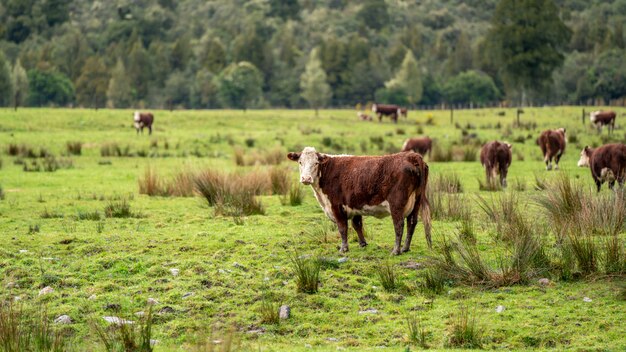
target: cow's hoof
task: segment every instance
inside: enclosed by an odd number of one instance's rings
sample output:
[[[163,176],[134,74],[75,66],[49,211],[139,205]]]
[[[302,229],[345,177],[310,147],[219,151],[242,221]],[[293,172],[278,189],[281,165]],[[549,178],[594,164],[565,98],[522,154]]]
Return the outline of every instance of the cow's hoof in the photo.
[[[398,248],[394,248],[391,253],[393,255],[398,255],[400,254],[400,250]]]
[[[359,243],[360,247],[366,247],[367,246],[367,242],[363,241],[365,242],[361,242]]]

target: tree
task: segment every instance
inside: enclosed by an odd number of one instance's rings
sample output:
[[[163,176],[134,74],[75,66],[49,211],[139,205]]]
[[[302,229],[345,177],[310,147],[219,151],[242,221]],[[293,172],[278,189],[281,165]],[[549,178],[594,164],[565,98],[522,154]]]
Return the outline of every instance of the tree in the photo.
[[[107,106],[114,108],[126,108],[130,106],[132,102],[132,92],[131,83],[126,71],[126,69],[123,60],[119,59],[116,64],[111,73],[111,78],[109,81],[107,92]]]
[[[97,109],[105,106],[107,99],[107,92],[109,84],[109,76],[108,71],[101,58],[93,56],[87,59],[80,75],[76,82],[77,98],[77,102],[84,106],[91,106]]]
[[[559,19],[559,12],[553,0],[503,0],[498,3],[491,22],[491,27],[488,34],[489,40],[492,45],[493,54],[497,57],[499,65],[511,89],[521,89],[522,95],[522,104],[524,104],[526,90],[541,89],[551,80],[553,71],[563,63],[564,59],[563,50],[571,37],[571,30]]]
[[[13,91],[13,97],[12,101],[15,111],[20,106],[25,104],[28,93],[28,78],[26,72],[22,66],[19,59],[17,59],[12,71],[11,79]]]
[[[406,102],[409,104],[414,104],[420,101],[422,95],[423,89],[421,77],[422,75],[417,62],[412,52],[408,50],[402,63],[400,68],[392,79],[385,83],[386,88],[393,89],[402,89],[406,95]]]
[[[261,99],[262,95],[262,89],[263,79],[258,69],[252,64],[248,62],[238,62],[230,65],[223,70],[218,77],[218,97],[225,106],[244,109],[244,111],[250,106]]]
[[[492,79],[488,75],[474,71],[467,71],[456,76],[446,82],[443,87],[443,91],[446,101],[450,103],[460,103],[465,104],[470,103],[479,104],[483,104],[497,100],[500,94]]]
[[[3,53],[0,50],[0,106],[8,106],[11,102],[12,93],[13,91],[11,75],[11,70],[8,62]]]
[[[66,105],[73,101],[74,97],[74,87],[68,77],[61,73],[50,71],[43,71],[36,69],[32,69],[27,72],[29,87],[28,104],[31,106],[43,106],[51,104],[62,106]]]
[[[302,91],[303,98],[308,102],[311,107],[315,109],[316,116],[318,116],[318,109],[326,105],[330,99],[332,95],[330,87],[326,80],[327,78],[326,74],[322,66],[319,56],[319,49],[317,47],[311,51],[308,62],[305,67],[305,71],[301,76],[300,86]]]

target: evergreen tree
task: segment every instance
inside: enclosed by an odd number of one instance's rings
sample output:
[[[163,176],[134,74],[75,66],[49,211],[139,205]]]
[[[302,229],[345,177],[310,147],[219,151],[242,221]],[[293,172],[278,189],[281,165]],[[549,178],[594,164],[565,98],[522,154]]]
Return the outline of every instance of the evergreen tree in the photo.
[[[126,69],[123,60],[119,59],[112,71],[107,91],[107,100],[108,98],[107,106],[114,108],[126,108],[132,105],[132,92],[131,83],[126,71]]]
[[[93,108],[97,109],[105,106],[107,99],[107,91],[109,84],[109,75],[106,67],[100,57],[94,57],[87,58],[87,60],[79,77],[76,82],[77,101],[80,105],[93,107]]]
[[[406,95],[406,100],[408,104],[415,104],[420,101],[423,92],[422,79],[422,74],[417,62],[412,52],[408,50],[399,70],[397,72],[395,76],[389,81],[384,84],[389,89],[402,89]]]
[[[2,52],[0,50],[0,106],[7,106],[11,103],[11,99],[13,91],[11,75],[11,70],[8,61]]]
[[[318,114],[318,109],[325,106],[331,98],[332,93],[329,85],[327,82],[327,77],[320,60],[319,55],[319,49],[315,48],[311,52],[305,68],[305,72],[301,75],[301,80],[300,85],[303,98],[308,102],[311,107],[315,109],[316,117]]]
[[[17,110],[18,106],[23,106],[26,101],[28,94],[28,78],[26,72],[22,66],[20,61],[21,60],[17,59],[12,71],[11,79],[13,91],[13,97],[12,102],[15,110]]]
[[[553,71],[563,63],[564,57],[562,52],[570,38],[571,32],[560,19],[558,9],[553,0],[501,0],[498,4],[492,19],[491,27],[488,35],[492,44],[493,53],[498,58],[498,62],[511,88],[521,88],[522,96],[522,104],[527,90],[543,88],[551,79]]]

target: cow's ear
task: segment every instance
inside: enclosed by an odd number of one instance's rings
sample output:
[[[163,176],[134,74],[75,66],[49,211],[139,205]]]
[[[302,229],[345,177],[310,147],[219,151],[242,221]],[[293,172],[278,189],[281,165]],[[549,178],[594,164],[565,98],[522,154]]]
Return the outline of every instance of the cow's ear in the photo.
[[[296,163],[299,159],[301,155],[301,153],[291,152],[289,152],[287,156],[289,160],[296,161]]]

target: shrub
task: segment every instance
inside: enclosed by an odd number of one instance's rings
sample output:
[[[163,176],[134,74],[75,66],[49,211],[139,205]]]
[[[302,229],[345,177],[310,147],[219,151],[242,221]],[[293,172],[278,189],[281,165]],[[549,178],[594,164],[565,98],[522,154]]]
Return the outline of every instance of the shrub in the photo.
[[[398,285],[397,279],[397,275],[394,267],[391,263],[387,262],[383,262],[385,263],[380,263],[375,267],[375,271],[376,275],[381,283],[381,284],[386,291],[391,292],[396,290]]]
[[[93,320],[89,323],[104,346],[106,351],[111,352],[123,351],[144,352],[153,352],[152,333],[153,319],[151,305],[145,314],[140,317],[138,322],[131,323],[130,320],[122,319],[117,323],[112,323],[109,327],[105,327],[100,323]]]
[[[447,343],[447,347],[462,348],[481,348],[482,345],[481,340],[482,339],[480,329],[477,322],[476,317],[470,314],[467,308],[463,306],[452,318],[449,324],[450,332]]]
[[[68,154],[73,155],[81,155],[82,149],[82,142],[78,141],[74,141],[72,142],[68,141],[66,144],[66,147]]]
[[[307,258],[300,256],[296,253],[291,257],[292,269],[296,279],[297,292],[300,292],[312,294],[318,292],[319,280],[319,276],[321,267],[319,259]]]

